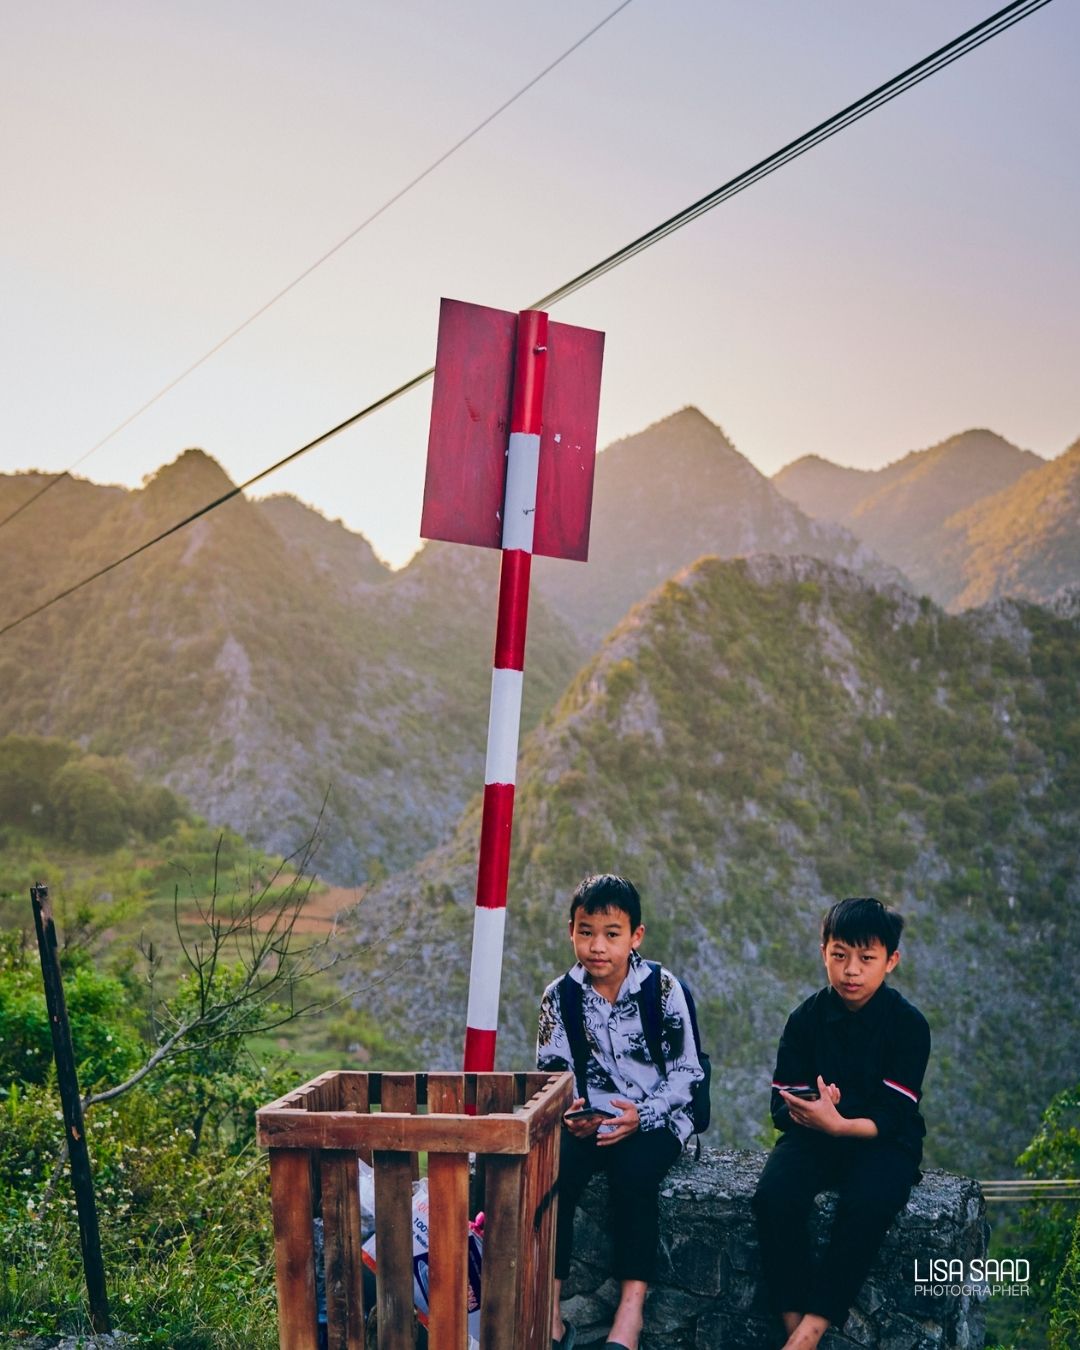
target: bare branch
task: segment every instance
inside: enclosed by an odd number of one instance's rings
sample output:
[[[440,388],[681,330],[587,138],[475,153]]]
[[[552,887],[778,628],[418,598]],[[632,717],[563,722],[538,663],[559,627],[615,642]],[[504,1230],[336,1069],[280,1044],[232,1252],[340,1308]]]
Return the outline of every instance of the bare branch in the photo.
[[[150,1025],[153,1035],[164,1037],[141,1066],[120,1084],[86,1095],[83,1109],[114,1100],[136,1087],[168,1061],[207,1050],[215,1045],[273,1031],[292,1021],[322,1013],[352,998],[350,992],[331,999],[298,999],[301,984],[332,969],[345,953],[330,950],[334,932],[311,942],[300,942],[297,926],[316,879],[312,866],[320,838],[319,831],[326,804],[325,797],[315,828],[303,845],[278,863],[269,878],[248,872],[246,894],[226,906],[221,903],[221,835],[215,847],[210,895],[205,901],[192,891],[202,931],[197,939],[186,938],[182,927],[178,886],[174,891],[174,923],[191,982],[170,999],[156,1000],[154,979],[156,966],[152,947],[142,949],[149,963]],[[379,938],[378,946],[395,936],[395,929]],[[374,984],[397,972],[408,957]],[[194,1007],[185,989],[193,992]]]

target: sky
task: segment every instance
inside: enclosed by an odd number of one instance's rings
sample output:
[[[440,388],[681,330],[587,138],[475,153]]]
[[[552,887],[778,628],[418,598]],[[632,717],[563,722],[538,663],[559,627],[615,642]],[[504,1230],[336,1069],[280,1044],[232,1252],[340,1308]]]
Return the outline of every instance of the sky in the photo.
[[[497,0],[310,0],[155,0],[8,6],[0,51],[0,286],[3,294],[0,471],[63,470],[313,262],[617,6],[618,0],[550,0],[534,7]],[[607,332],[599,439],[602,446],[694,403],[767,475],[805,453],[871,469],[971,427],[988,426],[1022,447],[1053,458],[1080,436],[1078,51],[1080,7],[1059,0],[552,310],[553,318]],[[635,0],[416,188],[75,471],[96,481],[133,485],[192,445],[207,450],[239,482],[432,364],[441,295],[517,311],[990,14],[993,0],[757,0]],[[417,548],[431,390],[430,383],[260,484],[260,494],[289,491],[368,537],[385,560],[400,566]],[[46,496],[33,507],[54,530]]]

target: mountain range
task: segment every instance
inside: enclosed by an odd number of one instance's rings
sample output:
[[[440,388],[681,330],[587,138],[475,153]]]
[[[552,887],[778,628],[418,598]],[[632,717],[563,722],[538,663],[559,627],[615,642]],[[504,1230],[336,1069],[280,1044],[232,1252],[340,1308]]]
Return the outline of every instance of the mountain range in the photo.
[[[847,468],[811,455],[797,460],[774,475],[773,484],[810,516],[844,526],[908,578],[916,591],[957,612],[1008,594],[1045,602],[1061,587],[1080,579],[1080,442],[1049,463],[986,430],[972,430],[908,455],[876,471]]]
[[[312,828],[327,790],[322,865],[335,881],[350,885],[407,865],[444,837],[481,781],[499,560],[492,551],[430,543],[399,573],[384,567],[364,538],[288,496],[256,502],[238,498],[16,630],[0,645],[0,731],[64,736],[111,754],[120,753],[268,851],[287,852]],[[658,581],[705,552],[809,551],[888,580],[898,577],[841,528],[811,521],[792,505],[697,411],[688,409],[601,455],[589,565],[538,559],[530,618],[523,726],[532,726],[614,622]],[[132,493],[66,477],[0,532],[0,568],[15,581],[0,598],[0,623],[20,614],[230,489],[230,481],[209,455],[190,449]],[[0,516],[14,510],[46,481],[41,474],[0,478]],[[62,520],[62,533],[40,526]]]
[[[270,852],[289,853],[311,833],[328,790],[320,867],[348,885],[409,863],[443,837],[481,777],[497,562],[495,554],[433,545],[397,574],[382,566],[362,539],[291,499],[254,503],[239,497],[6,636],[0,649],[0,725],[4,731],[62,736],[106,754],[125,754],[144,773],[188,796],[204,816],[229,824]],[[0,533],[0,568],[21,580],[0,599],[4,621],[227,490],[230,482],[210,457],[190,450],[135,492],[115,492],[77,483],[55,487],[52,511],[77,503],[61,550],[28,509]],[[524,724],[531,725],[581,663],[577,644],[537,597],[532,609],[532,637],[538,649],[526,690]],[[22,568],[28,549],[36,560],[33,572]]]
[[[286,853],[309,831],[329,790],[322,866],[333,880],[352,885],[409,865],[446,837],[481,781],[498,559],[488,551],[431,543],[398,573],[383,566],[365,539],[293,498],[280,496],[253,503],[240,497],[16,629],[0,641],[0,732],[61,735],[108,754],[121,753],[263,848]],[[927,571],[902,545],[905,536],[933,539],[953,588],[942,600],[985,599],[1009,590],[1038,599],[1080,574],[1075,517],[1079,450],[1046,465],[988,432],[968,433],[872,474],[803,459],[769,482],[700,411],[688,407],[599,455],[589,564],[536,559],[525,686],[524,729],[534,726],[609,630],[658,584],[704,555],[808,555],[857,572],[877,585],[902,585]],[[0,623],[19,615],[229,489],[229,479],[208,455],[190,449],[133,492],[67,477],[0,530]],[[0,475],[0,519],[46,483],[43,474]],[[821,519],[832,492],[839,521]]]
[[[851,568],[877,582],[903,582],[899,573],[845,527],[814,518],[775,488],[731,443],[723,431],[694,408],[687,408],[610,447],[598,456],[588,565],[538,558],[534,573],[540,593],[591,650],[631,607],[676,571],[705,555],[731,557],[761,553],[813,556]]]

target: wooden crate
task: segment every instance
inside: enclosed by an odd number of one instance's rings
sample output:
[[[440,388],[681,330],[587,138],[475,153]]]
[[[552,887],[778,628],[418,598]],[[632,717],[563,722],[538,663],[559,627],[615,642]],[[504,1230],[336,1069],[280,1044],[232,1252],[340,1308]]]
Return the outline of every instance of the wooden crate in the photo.
[[[419,1152],[428,1153],[430,1272],[429,1350],[466,1350],[469,1153],[477,1155],[478,1200],[485,1213],[480,1350],[546,1350],[550,1338],[555,1205],[561,1117],[575,1095],[569,1073],[371,1073],[335,1071],[320,1076],[257,1112],[258,1142],[269,1150],[281,1350],[318,1350],[313,1217],[322,1216],[329,1350],[363,1350],[365,1343],[357,1157],[372,1163],[375,1175],[378,1350],[414,1350],[411,1202]]]

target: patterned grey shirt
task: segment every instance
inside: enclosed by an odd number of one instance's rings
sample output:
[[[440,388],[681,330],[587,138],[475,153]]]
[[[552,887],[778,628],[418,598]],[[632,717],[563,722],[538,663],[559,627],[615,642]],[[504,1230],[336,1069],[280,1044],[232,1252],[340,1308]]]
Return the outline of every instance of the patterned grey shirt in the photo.
[[[619,1111],[611,1102],[616,1097],[636,1103],[642,1132],[667,1127],[684,1143],[693,1130],[688,1108],[694,1083],[703,1078],[682,987],[666,968],[661,968],[661,1040],[667,1071],[666,1078],[650,1060],[636,996],[645,979],[656,978],[648,964],[633,951],[628,972],[614,1005],[595,990],[587,970],[576,962],[569,975],[582,985],[582,1007],[586,1037],[591,1052],[587,1073],[588,1101],[593,1105]],[[541,1001],[536,1063],[541,1071],[573,1071],[573,1056],[562,1018],[558,988],[560,980],[554,980],[546,989]]]

